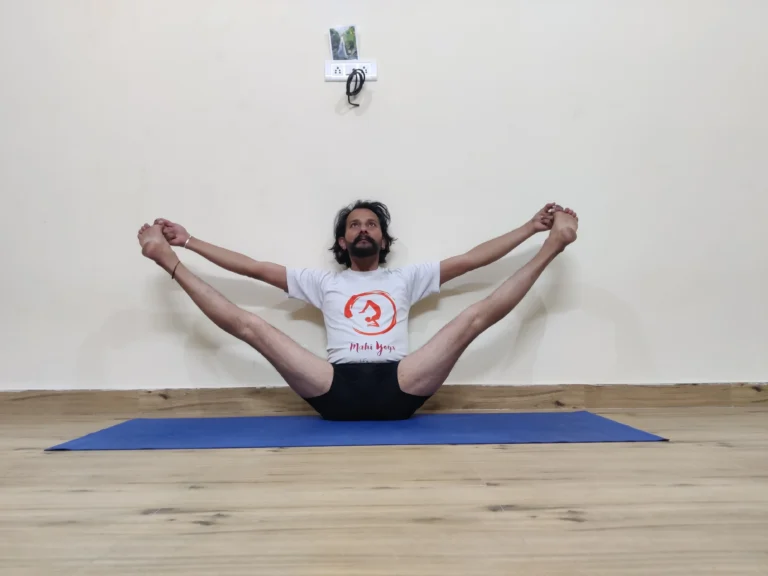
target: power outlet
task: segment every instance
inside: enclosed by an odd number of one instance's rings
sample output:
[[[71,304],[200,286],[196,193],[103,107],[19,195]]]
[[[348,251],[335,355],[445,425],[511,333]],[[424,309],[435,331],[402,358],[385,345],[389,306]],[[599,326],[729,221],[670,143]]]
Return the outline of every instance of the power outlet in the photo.
[[[361,63],[347,64],[345,70],[347,75],[351,74],[355,69],[360,69],[364,72],[366,76],[366,80],[370,80],[371,70],[371,64],[366,62],[359,62]]]
[[[376,62],[368,60],[364,61],[335,61],[331,60],[325,62],[325,82],[346,82],[349,75],[356,68],[361,69],[365,72],[366,78],[366,82],[372,81],[376,81],[378,76]]]

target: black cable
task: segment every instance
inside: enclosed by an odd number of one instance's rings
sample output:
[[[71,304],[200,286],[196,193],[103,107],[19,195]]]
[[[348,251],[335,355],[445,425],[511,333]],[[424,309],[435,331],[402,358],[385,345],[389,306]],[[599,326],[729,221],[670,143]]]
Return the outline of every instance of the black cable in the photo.
[[[347,95],[349,104],[358,108],[360,104],[351,103],[351,97],[356,96],[361,92],[365,81],[365,74],[364,70],[355,68],[348,76],[346,84],[346,95]],[[352,87],[354,83],[354,89]]]

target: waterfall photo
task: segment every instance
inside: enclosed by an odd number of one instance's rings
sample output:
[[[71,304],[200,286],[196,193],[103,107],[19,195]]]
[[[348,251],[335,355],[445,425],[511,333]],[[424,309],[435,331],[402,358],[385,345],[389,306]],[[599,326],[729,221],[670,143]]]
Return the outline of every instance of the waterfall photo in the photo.
[[[354,60],[358,59],[358,51],[356,33],[354,26],[341,26],[329,29],[329,38],[331,51],[333,60]]]

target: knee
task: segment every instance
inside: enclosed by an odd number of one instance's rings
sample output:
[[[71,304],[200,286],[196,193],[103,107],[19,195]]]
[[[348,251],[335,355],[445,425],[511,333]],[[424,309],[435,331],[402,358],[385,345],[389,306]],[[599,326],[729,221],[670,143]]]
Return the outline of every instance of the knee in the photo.
[[[250,343],[258,333],[258,330],[254,320],[249,314],[239,314],[231,320],[230,332],[237,338]]]
[[[474,334],[478,334],[487,328],[488,322],[488,308],[483,300],[467,309],[464,313],[466,316],[466,320],[470,333]]]

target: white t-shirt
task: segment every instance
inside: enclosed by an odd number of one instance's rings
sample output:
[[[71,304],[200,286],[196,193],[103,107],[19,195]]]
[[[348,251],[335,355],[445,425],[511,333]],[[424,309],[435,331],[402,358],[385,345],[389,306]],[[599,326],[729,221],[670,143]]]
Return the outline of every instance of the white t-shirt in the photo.
[[[438,261],[392,269],[381,268],[370,272],[359,272],[348,269],[340,272],[304,268],[287,270],[288,296],[311,304],[323,312],[327,334],[327,346],[328,360],[333,363],[380,362],[398,361],[407,355],[409,350],[408,323],[410,307],[420,300],[440,291],[440,266]]]

